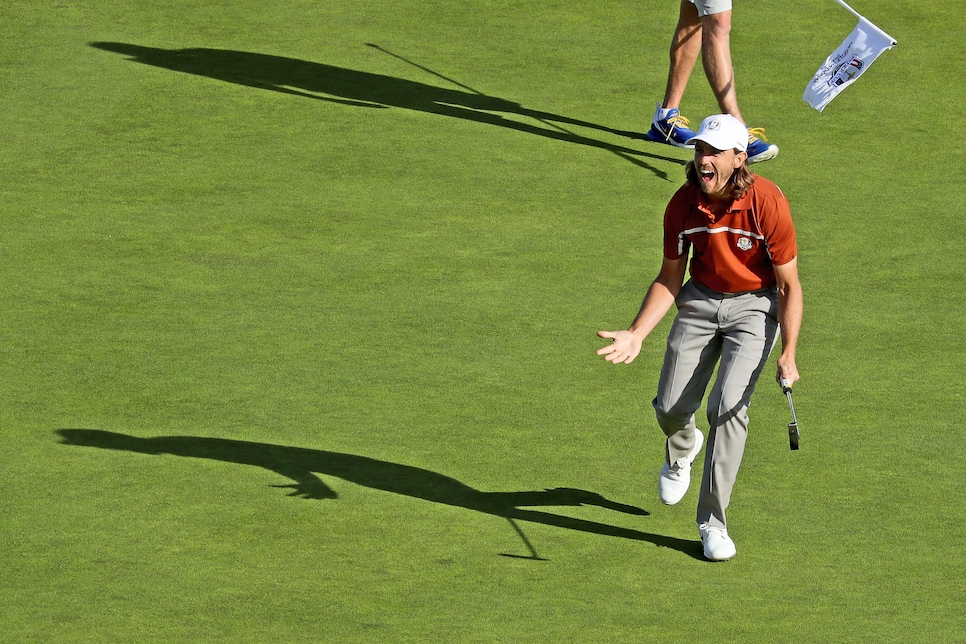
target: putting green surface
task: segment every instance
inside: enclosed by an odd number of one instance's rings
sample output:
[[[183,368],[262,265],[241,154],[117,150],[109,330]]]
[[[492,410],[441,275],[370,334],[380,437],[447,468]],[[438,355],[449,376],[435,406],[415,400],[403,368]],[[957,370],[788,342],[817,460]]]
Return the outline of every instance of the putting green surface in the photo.
[[[656,330],[633,365],[616,367],[596,357],[597,331],[628,325],[660,264],[662,209],[681,182],[689,152],[640,140],[664,87],[675,3],[572,2],[136,1],[10,2],[0,6],[0,215],[3,229],[0,334],[0,540],[0,641],[501,642],[697,641],[758,642],[964,642],[966,457],[958,425],[964,411],[963,158],[962,12],[958,8],[889,0],[855,8],[899,41],[821,114],[800,100],[806,82],[854,26],[855,18],[832,1],[736,3],[732,44],[742,113],[782,148],[777,159],[753,167],[787,193],[797,225],[806,308],[795,396],[802,450],[788,451],[788,402],[767,376],[755,394],[749,443],[728,517],[739,556],[721,565],[704,562],[694,522],[695,488],[674,508],[659,504],[655,482],[664,444],[650,407],[670,319]],[[695,123],[717,108],[699,67],[681,108]]]

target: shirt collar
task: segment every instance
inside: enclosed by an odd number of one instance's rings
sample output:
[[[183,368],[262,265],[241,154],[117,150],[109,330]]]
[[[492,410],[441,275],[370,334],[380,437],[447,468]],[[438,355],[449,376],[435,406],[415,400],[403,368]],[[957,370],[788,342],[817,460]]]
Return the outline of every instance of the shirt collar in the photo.
[[[712,214],[711,206],[711,202],[700,189],[688,183],[691,192],[689,201],[700,210],[708,214]],[[751,205],[751,190],[748,190],[741,198],[732,201],[726,212],[734,212],[748,209]]]

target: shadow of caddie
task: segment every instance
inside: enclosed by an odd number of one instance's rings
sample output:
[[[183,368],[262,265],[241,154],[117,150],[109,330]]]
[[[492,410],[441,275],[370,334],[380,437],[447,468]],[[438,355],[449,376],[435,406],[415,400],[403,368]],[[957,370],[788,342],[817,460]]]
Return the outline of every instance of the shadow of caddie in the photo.
[[[563,126],[574,126],[647,142],[643,134],[613,128],[579,119],[528,108],[514,101],[481,93],[450,79],[451,88],[321,63],[261,53],[208,48],[163,49],[127,43],[93,42],[90,47],[123,55],[133,62],[249,87],[354,107],[383,109],[398,108],[484,123],[556,140],[605,150],[653,173],[663,180],[671,181],[667,173],[643,160],[650,159],[684,165],[684,160],[604,141],[574,132]],[[420,65],[415,66],[439,79],[446,77]],[[369,46],[405,61],[375,44]]]

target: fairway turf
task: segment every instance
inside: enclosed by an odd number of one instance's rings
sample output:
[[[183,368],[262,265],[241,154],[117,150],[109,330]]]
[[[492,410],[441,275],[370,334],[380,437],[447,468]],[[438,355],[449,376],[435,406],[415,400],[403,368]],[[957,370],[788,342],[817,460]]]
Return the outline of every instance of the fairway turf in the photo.
[[[663,206],[681,183],[689,152],[639,140],[664,89],[675,3],[527,2],[90,0],[43,3],[9,0],[0,9],[0,215],[3,227],[0,389],[0,641],[463,642],[963,642],[966,626],[964,410],[963,161],[963,16],[958,6],[889,1],[852,6],[899,41],[820,114],[800,100],[806,82],[854,26],[855,18],[831,0],[737,2],[732,42],[742,114],[782,149],[777,159],[752,167],[783,187],[796,221],[806,307],[795,396],[802,449],[788,451],[788,403],[767,371],[752,402],[750,438],[728,518],[739,555],[726,564],[704,562],[694,520],[697,483],[678,506],[662,506],[655,487],[664,444],[651,407],[669,320],[660,325],[633,365],[616,367],[598,358],[596,330],[627,326],[660,265]],[[717,107],[699,67],[681,110],[696,123]]]

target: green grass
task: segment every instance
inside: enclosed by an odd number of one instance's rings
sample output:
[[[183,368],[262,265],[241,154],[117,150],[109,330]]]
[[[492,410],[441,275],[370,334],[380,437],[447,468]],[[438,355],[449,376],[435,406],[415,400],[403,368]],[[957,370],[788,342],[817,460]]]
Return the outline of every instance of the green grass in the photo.
[[[559,2],[155,1],[9,2],[0,7],[0,215],[3,225],[0,336],[0,540],[0,641],[557,642],[564,641],[965,642],[964,447],[957,426],[964,411],[963,158],[962,14],[955,6],[889,1],[854,7],[900,42],[820,114],[799,98],[811,75],[854,25],[854,18],[831,1],[737,3],[732,40],[742,112],[782,147],[779,158],[754,168],[784,188],[797,221],[806,304],[796,397],[803,449],[787,450],[787,406],[777,387],[763,380],[752,406],[752,432],[728,520],[740,554],[726,565],[703,562],[694,524],[694,491],[673,509],[659,504],[653,487],[664,444],[650,406],[664,348],[665,321],[634,365],[617,369],[594,356],[597,329],[627,325],[660,263],[662,209],[681,181],[686,152],[622,136],[643,129],[664,86],[674,3]],[[716,107],[697,69],[682,110],[696,120]],[[629,506],[555,505],[598,497],[540,491],[561,486]],[[117,434],[155,440],[165,455],[128,450]],[[293,471],[319,499],[290,497]],[[92,430],[85,445],[63,443],[70,429]]]

